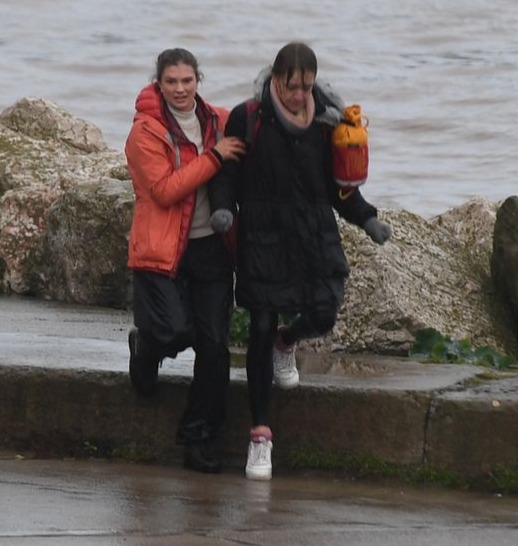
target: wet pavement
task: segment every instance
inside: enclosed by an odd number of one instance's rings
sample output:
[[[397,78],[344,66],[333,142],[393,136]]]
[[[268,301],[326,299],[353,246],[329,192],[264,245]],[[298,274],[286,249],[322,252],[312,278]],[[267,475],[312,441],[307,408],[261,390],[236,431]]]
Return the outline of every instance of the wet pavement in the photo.
[[[218,475],[200,475],[177,467],[122,464],[96,460],[86,461],[49,461],[5,459],[0,461],[0,546],[235,546],[239,545],[356,546],[516,546],[518,542],[518,498],[498,495],[456,492],[436,489],[403,488],[396,484],[363,484],[331,476],[302,473],[277,476],[270,482],[247,481],[239,471],[231,471]]]
[[[360,483],[334,475],[285,471],[276,472],[272,482],[252,482],[244,478],[242,468],[232,466],[221,475],[207,476],[187,471],[177,465],[147,465],[98,460],[40,460],[19,458],[15,452],[0,452],[0,546],[227,546],[238,545],[459,546],[518,545],[518,497],[447,490],[403,487],[396,483]],[[0,297],[0,367],[59,368],[127,372],[127,333],[132,321],[130,312],[68,305],[24,298]],[[374,393],[384,390],[390,393],[408,390],[426,392],[451,387],[476,375],[475,367],[463,366],[424,367],[413,363],[386,365],[371,358],[367,361],[354,360],[355,373],[339,368],[329,377],[311,373],[302,373],[302,386],[330,384],[360,388],[364,385],[375,385]],[[159,374],[189,376],[192,372],[192,352],[186,351],[173,361],[166,361]],[[492,411],[502,411],[506,403],[501,387],[499,393],[486,395]],[[245,381],[243,369],[232,369],[232,379]],[[454,389],[450,396],[453,400],[464,394]],[[514,403],[516,387],[514,383],[509,398]],[[471,455],[462,449],[459,456],[468,459]],[[447,413],[445,422],[451,422],[451,413]]]
[[[64,304],[58,302],[11,296],[0,296],[0,365],[32,366],[50,368],[83,369],[127,372],[129,355],[127,341],[128,332],[132,324],[132,311],[96,307]],[[174,360],[166,359],[160,373],[170,374],[182,371],[187,374],[192,373],[192,350],[188,349]]]
[[[0,365],[41,367],[50,369],[63,368],[127,372],[129,355],[127,341],[128,331],[132,325],[132,315],[130,311],[67,304],[14,296],[0,296]],[[427,391],[446,388],[458,382],[475,376],[478,370],[473,366],[451,365],[429,366],[372,355],[365,357],[358,355],[346,363],[336,361],[327,367],[332,369],[325,375],[314,369],[322,367],[320,355],[303,355],[299,353],[297,358],[301,376],[301,384],[312,385],[346,384],[354,387],[373,386],[373,380],[379,389]],[[173,359],[165,358],[159,375],[191,376],[194,352],[190,348]],[[232,367],[230,379],[247,380],[241,368]]]

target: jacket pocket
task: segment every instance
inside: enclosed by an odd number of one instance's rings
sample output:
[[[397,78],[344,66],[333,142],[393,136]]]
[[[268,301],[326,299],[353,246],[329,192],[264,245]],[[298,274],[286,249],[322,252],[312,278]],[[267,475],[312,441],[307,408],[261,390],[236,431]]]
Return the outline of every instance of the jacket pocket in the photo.
[[[241,266],[241,272],[251,279],[274,283],[284,281],[289,277],[288,256],[287,250],[283,244],[281,239],[277,233],[260,231],[262,232],[254,232],[253,236],[246,237],[244,244],[238,245],[238,252],[240,256],[240,262],[238,268],[238,274]]]

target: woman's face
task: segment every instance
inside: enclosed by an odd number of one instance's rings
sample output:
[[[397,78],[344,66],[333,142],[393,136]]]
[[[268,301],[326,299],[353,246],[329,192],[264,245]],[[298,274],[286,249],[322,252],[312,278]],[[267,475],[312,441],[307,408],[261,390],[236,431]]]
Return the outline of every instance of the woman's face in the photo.
[[[177,65],[171,65],[165,68],[158,83],[160,89],[166,101],[175,109],[179,111],[190,111],[194,106],[194,99],[197,92],[198,84],[194,68],[188,65],[182,63]]]
[[[288,82],[285,74],[278,77],[274,76],[274,82],[278,96],[283,104],[292,114],[296,115],[305,109],[307,97],[311,94],[315,80],[315,74],[311,72],[305,72],[303,79],[301,70],[296,70],[291,78]]]

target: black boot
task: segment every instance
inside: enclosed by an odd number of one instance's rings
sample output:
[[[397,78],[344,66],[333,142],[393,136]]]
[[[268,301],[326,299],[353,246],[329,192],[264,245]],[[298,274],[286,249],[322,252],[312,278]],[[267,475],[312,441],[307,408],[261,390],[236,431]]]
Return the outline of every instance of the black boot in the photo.
[[[137,328],[132,328],[129,333],[128,340],[130,352],[129,371],[131,381],[135,389],[141,394],[145,396],[149,396],[153,394],[156,388],[159,364],[160,360],[152,351],[139,333]]]
[[[206,473],[220,473],[222,470],[222,465],[220,460],[216,454],[212,443],[205,441],[186,445],[184,453],[184,467],[196,471]]]

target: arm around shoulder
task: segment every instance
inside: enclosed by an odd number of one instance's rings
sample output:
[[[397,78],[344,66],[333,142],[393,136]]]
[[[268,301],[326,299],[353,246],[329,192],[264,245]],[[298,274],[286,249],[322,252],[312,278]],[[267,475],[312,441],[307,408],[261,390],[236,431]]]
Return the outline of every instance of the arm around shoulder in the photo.
[[[236,212],[236,186],[239,182],[242,162],[241,158],[237,160],[229,160],[223,161],[221,169],[210,181],[208,185],[209,199],[211,210],[211,227],[217,232],[223,233],[229,230],[232,225],[234,216]],[[244,134],[246,130],[246,107],[239,105],[231,111],[225,130],[225,137],[232,137],[237,138],[244,143]]]
[[[147,192],[152,199],[161,206],[168,207],[180,201],[210,179],[220,168],[220,163],[215,155],[207,151],[179,168],[175,166],[175,153],[172,145],[146,122],[136,122],[132,128],[126,142],[125,151],[128,162],[128,167],[134,186],[142,191]]]

